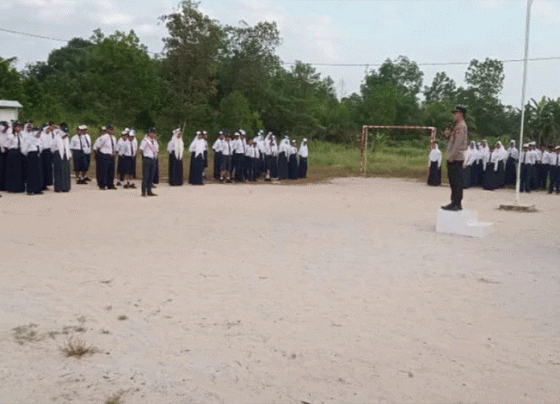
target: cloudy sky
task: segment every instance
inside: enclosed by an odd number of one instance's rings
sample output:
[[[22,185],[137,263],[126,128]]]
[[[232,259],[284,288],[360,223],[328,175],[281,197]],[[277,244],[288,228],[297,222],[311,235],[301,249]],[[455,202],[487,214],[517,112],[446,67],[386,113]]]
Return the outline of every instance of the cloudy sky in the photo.
[[[503,60],[522,59],[527,0],[354,0],[339,1],[263,0],[201,0],[201,11],[223,24],[237,25],[241,19],[252,25],[264,20],[277,22],[283,41],[277,53],[286,64],[299,60],[316,65],[318,71],[334,79],[339,97],[358,91],[367,67],[374,68],[388,58],[394,59],[403,54],[418,63],[424,74],[424,84],[429,86],[436,72],[444,71],[460,85],[464,85],[464,74],[471,59],[483,60],[487,57]],[[63,42],[20,35],[2,31],[9,30],[62,39],[77,37],[87,38],[99,27],[105,34],[133,29],[151,52],[161,52],[166,30],[157,17],[171,12],[177,7],[178,1],[161,0],[0,0],[0,56],[4,58],[17,57],[19,70],[27,63],[46,60],[50,50],[64,46]],[[560,0],[533,0],[529,58],[556,58],[556,59],[529,62],[528,98],[560,97]],[[520,107],[523,62],[504,62],[506,78],[501,96],[503,103]],[[362,66],[325,66],[319,64],[357,64]],[[429,65],[448,62],[467,63],[442,66]]]

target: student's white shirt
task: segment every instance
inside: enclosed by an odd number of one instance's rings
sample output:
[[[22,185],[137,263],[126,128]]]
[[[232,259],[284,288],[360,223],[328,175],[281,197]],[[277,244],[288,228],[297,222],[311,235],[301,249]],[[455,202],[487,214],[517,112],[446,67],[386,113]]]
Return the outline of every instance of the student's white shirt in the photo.
[[[221,152],[222,148],[222,143],[225,141],[222,139],[218,138],[214,143],[212,147],[212,148],[214,151],[215,152]]]
[[[520,155],[520,160],[519,160],[522,164],[523,162],[526,164],[534,165],[536,161],[536,155],[532,151],[529,151],[525,152],[521,152]]]
[[[2,132],[0,129],[0,151],[3,152],[6,150],[6,142],[8,135],[12,133],[12,132],[11,128],[7,128],[6,132]]]
[[[22,149],[21,150],[23,154],[27,156],[28,153],[36,151],[40,153],[42,150],[42,139],[37,137],[33,135],[31,135],[26,138],[22,145]]]
[[[201,138],[200,139],[196,138],[191,143],[189,147],[189,151],[190,153],[194,153],[195,157],[203,156],[206,149],[206,143],[205,139]]]
[[[135,157],[137,153],[138,149],[138,141],[136,137],[132,137],[132,140],[128,140],[131,142],[132,148],[132,156]]]
[[[176,136],[172,137],[168,145],[167,150],[169,154],[173,153],[177,159],[181,160],[183,155],[184,149],[184,144],[182,138],[177,138]]]
[[[441,166],[442,158],[442,154],[439,148],[435,148],[431,150],[429,154],[429,165],[431,165],[431,162],[437,162],[438,164],[438,168],[442,167]]]
[[[117,140],[116,149],[116,151],[119,156],[123,156],[124,154],[125,141],[127,143],[129,142],[122,137]]]
[[[536,154],[536,161],[540,163],[542,160],[542,151],[540,149],[536,149],[532,151]]]
[[[244,154],[245,150],[245,147],[244,142],[240,139],[235,139],[231,141],[232,151],[232,153]]]
[[[145,136],[140,144],[140,150],[142,150],[143,156],[151,158],[156,159],[159,151],[159,146],[158,142],[154,139],[152,139],[148,136]]]
[[[100,153],[113,155],[116,151],[116,139],[111,135],[107,133],[99,137],[96,141],[94,145],[94,150],[98,150]]]
[[[515,147],[510,147],[507,149],[508,157],[508,158],[511,157],[516,160],[518,160],[519,156],[519,152],[517,148]]]
[[[70,144],[69,137],[67,136],[63,137],[62,134],[56,133],[55,132],[55,136],[54,147],[52,148],[52,152],[54,153],[58,152],[61,158],[62,158],[64,159],[65,155],[67,160],[68,160],[72,157],[69,145]]]
[[[221,143],[220,148],[219,152],[220,151],[224,156],[231,156],[232,152],[231,140],[229,142],[225,140]]]
[[[308,145],[302,143],[298,152],[298,155],[304,158],[307,158],[308,156]]]
[[[552,160],[551,161],[552,153],[546,150],[542,153],[542,158],[541,163],[544,164],[551,164]]]
[[[499,151],[495,150],[494,151],[490,153],[490,156],[489,163],[493,163],[494,165],[494,171],[497,171],[498,167],[498,163],[500,160],[500,155]]]
[[[71,138],[70,143],[70,149],[73,150],[83,150],[85,154],[90,154],[91,152],[91,139],[89,135],[89,134],[80,135],[76,134]]]
[[[553,166],[559,166],[560,168],[560,155],[554,152],[551,152],[550,155],[550,165]]]
[[[17,134],[12,132],[12,133],[8,134],[5,141],[5,149],[20,149],[23,144],[23,140],[20,133]]]
[[[469,166],[470,166],[476,162],[478,155],[477,151],[475,148],[471,148],[469,147],[467,151],[467,156],[466,165]]]
[[[250,158],[254,158],[255,156],[255,148],[252,144],[245,149],[245,156]]]

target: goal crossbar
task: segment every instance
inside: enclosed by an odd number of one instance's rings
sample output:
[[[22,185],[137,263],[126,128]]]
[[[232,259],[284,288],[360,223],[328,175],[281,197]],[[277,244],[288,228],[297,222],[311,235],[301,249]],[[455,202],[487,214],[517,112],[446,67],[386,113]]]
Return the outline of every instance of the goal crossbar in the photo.
[[[435,127],[427,126],[420,126],[398,125],[363,125],[362,129],[362,133],[360,145],[361,153],[360,152],[359,169],[361,175],[366,175],[367,148],[369,129],[388,129],[411,130],[430,130],[430,140],[435,142],[437,129]]]

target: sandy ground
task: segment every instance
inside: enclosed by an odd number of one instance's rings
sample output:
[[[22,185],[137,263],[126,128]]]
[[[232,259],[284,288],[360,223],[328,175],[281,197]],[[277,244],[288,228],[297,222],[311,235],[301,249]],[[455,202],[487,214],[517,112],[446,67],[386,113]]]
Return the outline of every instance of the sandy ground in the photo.
[[[348,178],[317,185],[214,185],[173,188],[160,184],[157,198],[141,198],[138,190],[99,191],[93,186],[77,186],[68,194],[49,193],[40,197],[6,194],[0,199],[1,230],[0,295],[0,403],[104,403],[112,397],[123,403],[539,403],[560,401],[560,196],[537,193],[523,196],[523,202],[537,204],[538,214],[497,211],[498,204],[513,201],[513,191],[466,190],[465,206],[478,211],[480,219],[497,224],[493,237],[477,239],[435,233],[436,210],[449,199],[448,187],[431,188],[413,180]],[[77,338],[96,347],[98,352],[80,359],[65,357],[60,348]]]

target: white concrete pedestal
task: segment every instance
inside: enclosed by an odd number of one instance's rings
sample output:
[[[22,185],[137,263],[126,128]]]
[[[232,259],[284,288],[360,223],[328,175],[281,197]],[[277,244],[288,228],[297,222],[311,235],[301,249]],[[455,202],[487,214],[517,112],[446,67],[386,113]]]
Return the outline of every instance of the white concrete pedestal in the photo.
[[[494,231],[494,224],[492,223],[478,222],[478,212],[470,210],[450,211],[440,209],[438,213],[436,228],[436,233],[442,233],[460,235],[472,237],[484,237]]]

